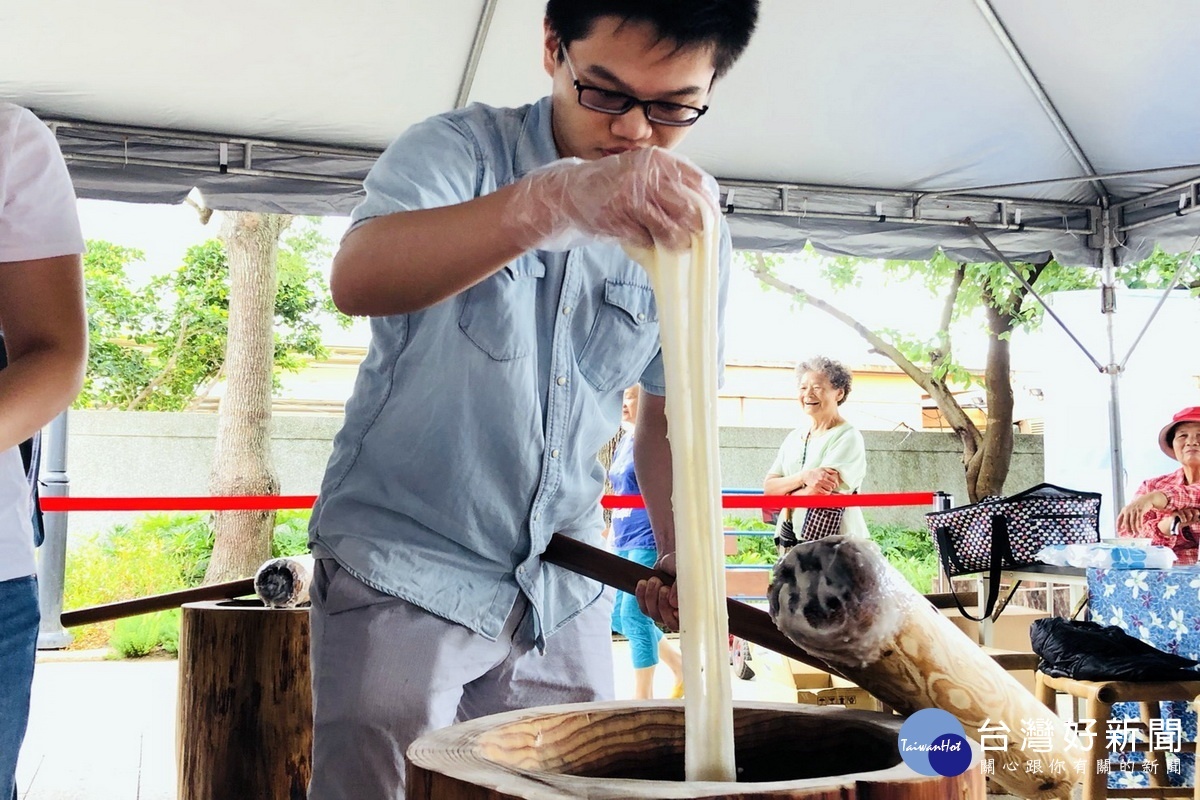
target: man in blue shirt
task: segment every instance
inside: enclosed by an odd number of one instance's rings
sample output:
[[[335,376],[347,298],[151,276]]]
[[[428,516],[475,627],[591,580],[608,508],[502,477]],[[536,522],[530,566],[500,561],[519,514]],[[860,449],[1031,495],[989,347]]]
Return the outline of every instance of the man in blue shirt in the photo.
[[[671,478],[657,309],[646,273],[622,252],[619,242],[684,248],[701,222],[695,191],[712,202],[710,177],[670,152],[706,110],[713,84],[745,48],[756,20],[757,0],[550,0],[547,7],[543,58],[554,85],[550,96],[530,106],[508,110],[476,105],[426,120],[409,129],[382,155],[365,182],[366,195],[334,261],[331,288],[343,312],[372,316],[372,344],[358,376],[314,512],[310,538],[317,561],[312,608],[314,755],[310,799],[402,797],[405,748],[423,733],[461,720],[521,707],[612,698],[611,595],[598,584],[541,561],[540,555],[555,532],[600,545],[603,524],[598,503],[605,474],[595,455],[618,427],[622,389],[638,381],[644,389],[635,457],[664,568],[671,569],[675,546],[670,506]],[[723,315],[731,252],[728,231],[722,222],[719,306]]]

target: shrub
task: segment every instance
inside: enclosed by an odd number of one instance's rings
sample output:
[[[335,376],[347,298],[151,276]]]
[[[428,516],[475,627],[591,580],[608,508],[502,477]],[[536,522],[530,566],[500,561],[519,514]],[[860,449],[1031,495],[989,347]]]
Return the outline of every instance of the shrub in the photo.
[[[277,512],[272,542],[272,557],[282,557],[308,554],[308,527],[311,514],[311,510],[293,510],[289,509]]]
[[[939,572],[931,535],[925,530],[915,530],[893,523],[868,523],[871,538],[878,544],[885,557],[919,593],[931,593],[933,582]]]
[[[736,565],[773,565],[777,559],[777,552],[772,536],[754,535],[738,535],[737,539],[738,545],[737,554],[726,557],[726,563]],[[774,530],[773,526],[766,524],[758,517],[745,517],[733,514],[726,514],[723,519],[723,526],[725,530],[770,532]]]
[[[877,543],[886,559],[920,593],[930,593],[938,571],[932,540],[927,531],[910,529],[894,523],[876,523],[868,521],[869,536]],[[775,544],[770,536],[738,536],[738,553],[726,559],[727,563],[738,565],[761,564],[774,564],[777,559]],[[751,531],[772,531],[773,527],[762,522],[761,519],[726,515],[723,522],[727,530]]]
[[[180,609],[173,609],[117,620],[110,639],[110,646],[123,658],[140,658],[159,651],[176,656],[178,652]]]

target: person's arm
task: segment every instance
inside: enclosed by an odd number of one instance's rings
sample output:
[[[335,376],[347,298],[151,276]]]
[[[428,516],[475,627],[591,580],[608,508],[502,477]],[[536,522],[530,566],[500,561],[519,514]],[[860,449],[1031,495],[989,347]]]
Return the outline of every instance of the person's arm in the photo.
[[[676,537],[672,505],[672,458],[667,436],[667,423],[664,397],[642,391],[639,407],[636,436],[633,443],[634,461],[636,473],[654,534],[658,556],[656,567],[674,575],[676,571]],[[678,595],[674,585],[666,586],[657,577],[638,583],[636,596],[644,613],[673,630],[678,630]]]
[[[1167,495],[1158,490],[1137,496],[1120,511],[1117,520],[1117,529],[1119,533],[1128,536],[1138,536],[1145,528],[1145,519],[1148,512],[1154,509],[1162,510],[1167,508],[1168,500]]]
[[[769,495],[782,495],[794,493],[806,484],[800,472],[794,475],[786,475],[785,456],[789,443],[797,433],[791,432],[781,445],[774,461],[768,471],[763,483],[763,493]]]
[[[820,467],[833,472],[836,482],[834,491],[850,492],[860,490],[866,475],[866,461],[865,444],[861,433],[854,427],[847,425],[836,432],[837,438],[829,443],[828,448],[821,454]]]
[[[777,474],[770,474],[765,477],[763,488],[763,493],[769,495],[784,495],[793,493],[805,486],[800,474],[790,476],[786,476]]]
[[[346,235],[333,261],[330,286],[335,305],[346,314],[376,316],[408,313],[429,307],[481,281],[536,243],[518,238],[517,232],[501,225],[516,192],[513,185],[473,200],[444,207],[397,212],[365,221]]]
[[[0,372],[0,451],[17,446],[69,406],[81,387],[87,355],[87,329],[83,298],[81,259],[76,254],[27,261],[0,263],[0,326],[3,330],[10,365]]]
[[[836,469],[819,467],[791,476],[768,475],[764,483],[764,494],[777,495],[789,494],[803,496],[827,495],[833,492],[841,481],[840,476]]]
[[[334,260],[330,286],[335,303],[344,313],[375,316],[408,313],[429,307],[489,277],[517,255],[537,247],[563,249],[581,240],[608,239],[647,247],[657,242],[669,247],[685,248],[701,222],[692,191],[702,189],[703,173],[680,157],[654,147],[591,161],[558,161],[490,194],[476,198],[473,180],[476,156],[466,143],[447,131],[443,122],[428,122],[401,138],[402,146],[390,148],[366,182],[370,218],[348,232]],[[439,173],[437,163],[448,161],[449,180]],[[420,153],[426,153],[433,163],[421,163]],[[394,213],[378,214],[380,205]]]
[[[1200,507],[1200,484],[1186,484],[1182,485],[1172,485],[1162,487],[1161,491],[1167,497],[1167,509],[1178,509],[1194,507]]]

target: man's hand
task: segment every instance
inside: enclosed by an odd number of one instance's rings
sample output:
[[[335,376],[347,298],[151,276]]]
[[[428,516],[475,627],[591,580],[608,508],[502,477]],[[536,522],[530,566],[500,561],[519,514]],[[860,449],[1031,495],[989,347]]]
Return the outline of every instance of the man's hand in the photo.
[[[710,204],[715,219],[720,217],[716,199],[705,185],[706,175],[684,157],[659,148],[645,148],[591,161],[566,159],[532,172],[514,186],[515,192],[502,224],[530,248],[565,250],[590,240],[603,239],[649,248],[657,244],[680,251],[689,247],[692,235],[703,227],[697,196]]]
[[[658,575],[638,582],[635,594],[640,608],[644,614],[673,631],[679,631],[679,615],[678,594],[674,581],[669,585],[665,584]],[[659,557],[654,568],[675,576],[676,573],[675,553],[669,553]]]
[[[1168,502],[1168,498],[1163,492],[1155,491],[1136,498],[1125,506],[1120,512],[1117,519],[1117,531],[1127,531],[1134,534],[1140,533],[1146,513],[1153,509],[1166,509]]]

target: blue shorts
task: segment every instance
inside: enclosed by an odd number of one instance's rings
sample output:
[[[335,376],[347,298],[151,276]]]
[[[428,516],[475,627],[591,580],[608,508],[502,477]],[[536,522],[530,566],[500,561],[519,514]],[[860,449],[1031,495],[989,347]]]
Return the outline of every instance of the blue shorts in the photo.
[[[663,635],[655,623],[640,610],[635,596],[624,592],[618,592],[613,612],[613,629],[627,637],[631,646],[633,668],[639,669],[656,666],[658,662],[658,644]],[[652,548],[616,549],[617,555],[647,567],[653,567],[657,559],[657,551]]]

